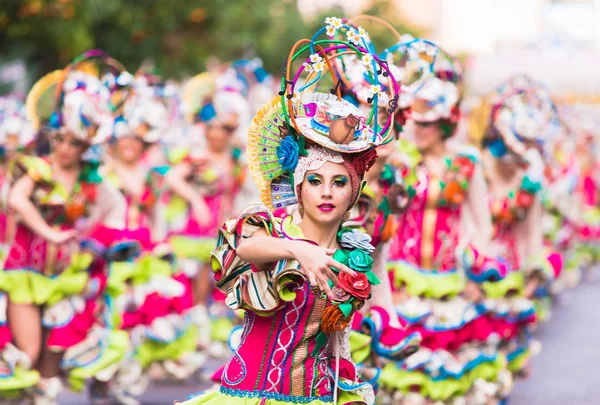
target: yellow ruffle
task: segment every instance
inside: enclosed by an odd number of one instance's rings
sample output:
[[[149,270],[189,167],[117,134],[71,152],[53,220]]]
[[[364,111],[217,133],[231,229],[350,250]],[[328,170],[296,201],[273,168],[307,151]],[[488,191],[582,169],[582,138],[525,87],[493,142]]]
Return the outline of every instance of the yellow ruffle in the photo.
[[[125,331],[115,330],[111,330],[109,334],[102,341],[103,346],[99,358],[89,364],[79,367],[74,368],[68,371],[68,381],[71,388],[76,391],[81,392],[85,387],[85,383],[96,375],[121,361],[126,355],[129,345],[129,334]]]
[[[467,284],[464,275],[460,271],[446,272],[431,272],[423,271],[412,265],[404,261],[389,262],[387,266],[389,272],[393,270],[395,287],[405,286],[407,293],[413,296],[421,296],[438,299],[443,297],[456,295],[462,292]]]
[[[492,299],[505,297],[509,291],[514,290],[520,294],[523,292],[524,286],[524,276],[522,272],[518,271],[512,271],[502,280],[495,282],[486,282],[482,283],[482,287],[487,297]]]
[[[355,331],[351,331],[350,336],[350,346],[352,361],[356,364],[361,364],[368,358],[371,353],[371,337],[367,335]]]
[[[177,258],[194,259],[204,263],[209,263],[210,261],[212,251],[215,247],[216,243],[216,238],[197,238],[185,236],[172,236],[169,240],[170,245],[172,248],[174,253]]]
[[[465,373],[462,377],[457,379],[451,378],[435,380],[430,376],[420,371],[408,371],[403,369],[399,369],[394,363],[390,363],[384,367],[380,377],[379,382],[384,389],[398,390],[406,393],[410,392],[412,387],[419,386],[421,394],[435,401],[445,401],[453,397],[464,395],[469,391],[477,379],[481,379],[492,382],[496,380],[499,372],[507,367],[507,362],[505,356],[499,355],[495,361],[482,363]]]
[[[80,294],[84,290],[89,278],[88,269],[94,257],[89,253],[77,253],[72,256],[71,262],[67,268],[59,274],[54,276],[48,276],[41,273],[29,270],[11,270],[0,273],[0,289],[7,292],[10,298],[11,302],[20,304],[53,305],[66,297]]]
[[[139,346],[136,349],[134,357],[137,359],[144,368],[157,361],[168,360],[178,360],[183,354],[196,351],[197,331],[196,327],[189,327],[185,333],[175,340],[169,343],[165,343],[147,340]]]

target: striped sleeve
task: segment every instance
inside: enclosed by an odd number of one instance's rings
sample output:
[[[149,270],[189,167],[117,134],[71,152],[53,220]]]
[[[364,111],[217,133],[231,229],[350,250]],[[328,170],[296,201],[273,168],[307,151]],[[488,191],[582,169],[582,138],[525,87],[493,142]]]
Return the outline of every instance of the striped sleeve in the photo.
[[[271,269],[264,271],[256,271],[250,264],[243,261],[236,255],[236,249],[243,240],[250,237],[260,229],[265,229],[270,236],[283,238],[283,233],[279,230],[280,220],[273,217],[266,207],[260,204],[254,204],[247,207],[238,218],[232,218],[227,221],[220,230],[216,246],[212,253],[212,267],[214,274],[217,288],[227,295],[226,304],[233,309],[243,309],[252,311],[260,315],[269,316],[296,297],[295,289],[306,280],[296,260],[283,260],[276,263]]]

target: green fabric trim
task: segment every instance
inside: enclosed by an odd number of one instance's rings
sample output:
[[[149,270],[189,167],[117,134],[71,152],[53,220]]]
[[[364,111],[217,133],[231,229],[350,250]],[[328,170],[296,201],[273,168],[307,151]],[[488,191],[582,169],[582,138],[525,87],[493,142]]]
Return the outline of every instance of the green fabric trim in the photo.
[[[458,271],[445,273],[430,272],[421,271],[405,262],[392,262],[387,265],[389,271],[393,271],[394,275],[394,282],[397,287],[405,285],[408,293],[416,296],[421,295],[430,298],[441,298],[445,296],[454,296],[462,292],[467,284],[463,273]]]

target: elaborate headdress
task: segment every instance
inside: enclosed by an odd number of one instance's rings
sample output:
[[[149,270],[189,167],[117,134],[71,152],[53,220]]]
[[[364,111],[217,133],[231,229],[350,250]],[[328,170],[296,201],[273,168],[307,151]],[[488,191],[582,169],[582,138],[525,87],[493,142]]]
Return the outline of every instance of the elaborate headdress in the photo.
[[[493,155],[500,157],[509,152],[524,158],[528,147],[528,143],[536,144],[541,146],[559,130],[559,123],[557,110],[549,95],[548,91],[541,85],[519,75],[518,79],[512,79],[499,87],[495,95],[491,97],[493,102],[490,114],[490,126],[483,143],[488,146]]]
[[[315,170],[327,162],[341,163],[347,167],[353,184],[354,200],[358,197],[360,189],[359,181],[376,157],[375,147],[388,139],[389,129],[399,98],[399,86],[387,67],[370,51],[366,41],[367,33],[361,34],[341,19],[333,17],[326,20],[328,26],[317,32],[312,39],[299,41],[292,49],[288,58],[279,96],[261,108],[256,115],[250,127],[247,149],[250,169],[261,191],[261,200],[272,209],[282,208],[298,202],[298,188],[307,170]],[[370,99],[371,110],[369,114],[365,114],[355,106],[341,97],[340,82],[333,88],[328,88],[326,93],[320,92],[319,87],[328,71],[335,82],[336,77],[333,65],[335,60],[353,54],[361,59],[368,54],[372,69],[370,74],[373,90]],[[393,102],[390,106],[390,116],[386,122],[377,124],[377,100],[384,95]],[[318,37],[325,33],[331,38],[338,31],[345,31],[349,41],[339,40],[331,44],[331,39],[322,40]],[[375,71],[386,70],[389,94],[384,93]],[[297,61],[304,62],[297,70],[292,70],[292,64]]]
[[[460,86],[462,79],[462,72],[459,61],[442,50],[439,50],[433,64],[433,74],[426,77],[419,84],[419,91],[415,94],[412,106],[412,111],[411,118],[418,122],[433,122],[442,120],[450,124],[457,124],[460,114],[459,108],[460,92]]]
[[[349,34],[351,38],[355,34],[363,36],[368,48],[374,52],[374,47],[363,27],[359,26],[358,22],[362,20],[370,20],[376,22],[389,30],[396,42],[391,46],[378,55],[379,59],[389,70],[381,69],[377,72],[379,81],[385,89],[386,76],[391,72],[401,86],[399,94],[396,122],[400,127],[404,125],[407,113],[413,103],[415,96],[422,88],[427,78],[433,76],[433,67],[439,50],[432,42],[422,39],[416,39],[409,35],[401,35],[386,21],[372,16],[362,15],[348,20],[354,29],[354,34]],[[336,60],[336,67],[345,85],[360,103],[368,104],[372,95],[370,80],[370,73],[372,73],[371,57],[367,54],[360,59],[353,55]],[[379,107],[387,107],[391,101],[382,95],[378,101]]]
[[[55,71],[45,76],[36,83],[29,94],[26,103],[28,113],[37,128],[43,124],[50,126],[50,130],[63,131],[68,131],[81,140],[89,144],[98,144],[103,142],[111,135],[114,115],[121,107],[131,80],[131,75],[126,72],[122,65],[102,51],[96,50],[91,50],[78,57],[62,71]]]
[[[5,150],[18,150],[28,145],[34,141],[37,132],[32,121],[28,119],[26,110],[21,98],[14,94],[11,94],[6,96],[0,97],[0,146]]]
[[[220,73],[212,72],[205,72],[193,77],[183,87],[183,101],[187,119],[189,123],[202,122],[207,124],[222,123],[236,126],[241,122],[248,122],[250,114],[248,102],[244,94],[247,88],[235,70],[230,66]]]

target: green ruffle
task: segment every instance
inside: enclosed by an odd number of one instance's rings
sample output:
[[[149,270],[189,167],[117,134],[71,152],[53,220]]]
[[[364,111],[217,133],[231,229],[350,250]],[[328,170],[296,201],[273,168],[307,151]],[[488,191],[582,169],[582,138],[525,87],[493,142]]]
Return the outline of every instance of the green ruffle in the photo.
[[[389,271],[393,271],[395,286],[399,288],[405,284],[406,290],[411,296],[421,296],[438,299],[448,296],[454,296],[462,292],[467,284],[463,273],[458,271],[443,273],[445,272],[429,272],[423,271],[403,261],[389,263],[387,267]]]
[[[129,336],[126,331],[112,330],[106,341],[106,347],[104,348],[100,357],[91,363],[85,366],[72,369],[68,373],[68,381],[72,389],[79,392],[85,388],[85,382],[111,366],[121,361],[125,356],[128,350],[129,344]]]
[[[550,297],[542,297],[544,298],[534,299],[534,302],[536,314],[536,319],[541,322],[546,322],[550,320],[552,308],[552,301]]]
[[[92,262],[93,258],[92,254],[88,253],[77,253],[72,256],[71,262],[67,268],[59,274],[54,276],[48,276],[38,272],[23,269],[23,270],[16,269],[0,273],[0,289],[7,292],[9,295],[11,302],[21,304],[52,305],[67,297],[80,294],[84,290],[89,279],[89,275],[87,271]]]
[[[165,343],[147,340],[139,346],[136,349],[134,357],[144,368],[157,361],[170,360],[178,360],[183,354],[196,351],[197,331],[196,327],[189,327],[185,333],[175,340],[169,343]]]
[[[36,385],[40,378],[39,373],[34,370],[24,370],[20,368],[16,368],[11,376],[3,378],[0,378],[0,398],[12,398],[20,396],[21,392],[20,390],[32,387]]]
[[[512,373],[516,373],[521,371],[525,369],[527,366],[531,357],[530,351],[528,350],[527,350],[513,359],[508,363],[508,370],[512,372]]]
[[[504,356],[498,355],[495,361],[482,363],[478,365],[458,379],[450,378],[439,380],[434,380],[426,374],[420,371],[409,371],[400,369],[393,363],[387,364],[382,371],[379,381],[382,387],[407,393],[415,386],[419,386],[421,394],[435,401],[445,401],[453,397],[464,395],[469,391],[477,379],[481,379],[492,382],[496,381],[498,373],[502,370],[506,369],[507,363]]]
[[[175,402],[176,405],[296,405],[299,403],[272,399],[263,400],[262,398],[241,397],[232,396],[218,392],[211,392],[199,396],[184,402]],[[364,400],[358,395],[350,392],[340,391],[338,396],[337,405],[360,405],[365,404]],[[305,403],[309,405],[332,405],[332,402],[327,402],[319,400],[315,400]]]
[[[485,293],[488,298],[501,298],[506,296],[508,292],[515,289],[518,293],[522,293],[524,288],[524,276],[522,272],[518,271],[512,271],[502,280],[495,282],[486,282],[482,283],[482,287]]]
[[[204,263],[210,262],[211,254],[216,244],[216,238],[197,238],[185,236],[172,236],[169,240],[170,246],[171,246],[176,257],[179,258],[194,259]]]
[[[111,262],[107,285],[107,292],[113,296],[118,296],[124,293],[126,289],[126,283],[130,282],[134,285],[140,285],[148,283],[154,277],[173,277],[173,267],[171,263],[154,256],[148,254],[140,257],[136,260],[132,262]]]
[[[371,353],[371,337],[367,335],[354,331],[350,331],[350,348],[352,360],[355,364],[361,364],[368,358]]]
[[[224,317],[220,317],[222,318],[211,319],[211,340],[224,343],[227,343],[229,339],[229,336],[234,326],[234,324],[231,319]]]
[[[185,146],[174,146],[167,149],[166,155],[168,160],[171,165],[176,165],[182,162],[186,158],[189,153],[189,147]]]
[[[173,195],[168,203],[164,208],[164,212],[165,220],[169,223],[173,221],[178,218],[188,215],[189,207],[187,201],[177,195]]]

